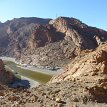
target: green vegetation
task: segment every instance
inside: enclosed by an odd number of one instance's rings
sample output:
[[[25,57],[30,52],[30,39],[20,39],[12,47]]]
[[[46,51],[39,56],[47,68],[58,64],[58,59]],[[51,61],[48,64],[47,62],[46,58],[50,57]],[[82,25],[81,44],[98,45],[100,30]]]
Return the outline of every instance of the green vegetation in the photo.
[[[21,75],[32,79],[37,81],[41,83],[45,83],[49,81],[52,77],[51,75],[46,74],[42,73],[29,70],[20,68],[21,67],[17,67],[17,66],[14,62],[8,61],[4,61],[5,65],[6,65],[12,69],[13,69],[15,73],[19,73]]]

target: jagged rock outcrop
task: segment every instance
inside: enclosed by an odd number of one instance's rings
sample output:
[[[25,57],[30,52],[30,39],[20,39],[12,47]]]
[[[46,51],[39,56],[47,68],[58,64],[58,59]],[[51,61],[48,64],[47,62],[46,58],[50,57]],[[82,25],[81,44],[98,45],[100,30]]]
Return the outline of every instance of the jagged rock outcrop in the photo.
[[[85,56],[83,55],[85,54],[81,54],[80,57],[78,57],[72,62],[67,66],[65,72],[62,73],[57,76],[53,77],[50,81],[49,84],[51,85],[53,83],[61,83],[65,81],[68,84],[70,81],[73,85],[75,81],[76,86],[77,84],[83,88],[84,92],[81,94],[87,93],[86,97],[92,101],[100,103],[107,103],[107,98],[106,100],[107,92],[107,43],[103,43],[105,44],[101,44],[96,50],[92,51],[86,51]],[[80,94],[77,92],[78,94],[76,94],[77,96]],[[79,90],[81,90],[80,87]]]
[[[54,21],[53,25],[57,30],[58,31],[65,34],[65,40],[71,41],[70,40],[74,42],[76,46],[78,46],[83,45],[80,43],[84,42],[82,40],[81,34],[80,36],[77,31],[74,29],[73,30],[73,26],[75,26],[75,25],[81,28],[86,27],[88,26],[84,24],[83,24],[78,20],[72,18],[70,19],[71,18],[60,17]]]
[[[100,45],[95,51],[89,52],[83,55],[82,54],[78,57],[72,62],[69,64],[68,65],[66,68],[65,72],[61,74],[58,76],[54,77],[51,81],[52,82],[63,81],[71,79],[71,80],[77,77],[81,77],[80,76],[85,74],[89,75],[94,74],[92,75],[96,74],[94,75],[103,74],[107,74],[107,46],[106,46],[107,44],[107,43],[105,44]]]
[[[102,30],[92,27],[89,26],[74,18],[60,17],[56,19],[56,21],[55,19],[53,23],[50,22],[50,24],[52,24],[56,29],[58,31],[65,34],[65,39],[70,41],[70,40],[74,42],[76,46],[90,49],[94,48],[98,46],[97,39],[93,37],[97,35],[98,38],[100,38],[100,41],[105,41],[107,39],[106,34],[106,32]]]
[[[13,82],[14,78],[14,75],[10,72],[5,70],[5,68],[2,60],[0,58],[0,84],[8,85],[8,84]]]

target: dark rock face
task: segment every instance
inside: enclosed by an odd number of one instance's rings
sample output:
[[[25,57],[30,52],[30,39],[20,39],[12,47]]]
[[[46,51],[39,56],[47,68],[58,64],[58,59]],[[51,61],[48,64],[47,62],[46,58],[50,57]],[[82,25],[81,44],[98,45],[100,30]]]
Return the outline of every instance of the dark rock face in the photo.
[[[76,19],[72,18],[62,17],[60,17],[54,20],[47,19],[33,18],[23,18],[15,19],[11,21],[8,21],[4,23],[0,27],[0,49],[1,55],[5,55],[15,57],[20,60],[21,59],[23,63],[31,64],[36,65],[50,66],[51,65],[58,66],[56,65],[62,66],[69,62],[69,61],[79,54],[81,50],[88,49],[94,49],[103,42],[107,41],[107,32],[103,30],[89,26]]]
[[[47,25],[48,26],[39,25],[37,29],[33,32],[29,41],[29,45],[31,49],[36,49],[34,48],[42,47],[46,45],[46,43],[50,43],[55,41],[54,38],[54,31],[52,34],[52,30],[55,30],[51,27],[53,26]]]

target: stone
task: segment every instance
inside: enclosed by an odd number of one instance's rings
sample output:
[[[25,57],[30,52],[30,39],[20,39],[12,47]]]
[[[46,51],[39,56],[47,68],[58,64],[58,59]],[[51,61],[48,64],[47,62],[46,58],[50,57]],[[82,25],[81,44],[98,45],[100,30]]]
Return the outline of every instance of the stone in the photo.
[[[18,101],[20,97],[18,96],[11,96],[7,99],[13,102],[16,101]]]
[[[59,104],[58,102],[57,107],[63,107],[63,106],[60,102]]]
[[[56,100],[54,100],[58,103],[61,103],[61,98],[56,98]]]
[[[2,92],[0,92],[0,96],[4,96],[4,93]]]
[[[37,101],[38,97],[36,95],[32,95],[29,100],[29,101],[34,103],[35,102]]]

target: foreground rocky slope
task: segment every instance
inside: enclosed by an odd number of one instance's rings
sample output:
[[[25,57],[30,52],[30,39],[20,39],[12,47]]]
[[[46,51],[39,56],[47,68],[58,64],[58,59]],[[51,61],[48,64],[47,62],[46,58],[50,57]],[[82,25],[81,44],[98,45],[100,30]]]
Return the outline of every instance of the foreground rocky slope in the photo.
[[[38,87],[28,90],[22,90],[20,89],[12,90],[5,92],[5,90],[1,92],[2,100],[1,98],[0,103],[3,107],[3,105],[7,107],[13,106],[18,107],[95,107],[93,106],[100,107],[106,107],[107,105],[107,98],[106,100],[107,92],[107,43],[103,43],[105,44],[100,45],[97,49],[93,51],[91,50],[87,50],[81,53],[80,57],[78,57],[70,64],[68,66],[65,72],[54,77],[50,80],[50,82],[45,85],[41,85]]]
[[[14,57],[21,61],[23,63],[29,64],[37,66],[48,66],[52,67],[59,66],[63,66],[67,64],[70,60],[75,58],[80,52],[80,50],[89,49],[95,49],[98,45],[107,40],[107,32],[103,30],[93,27],[91,27],[74,18],[62,17],[60,17],[54,20],[49,19],[31,18],[24,18],[14,19],[0,24],[0,55],[5,55]]]
[[[107,72],[107,45],[106,47],[107,43],[106,44],[103,44],[98,47],[95,51],[91,50],[89,50],[81,51],[81,52],[80,56],[77,57],[69,64],[68,65],[66,68],[65,72],[64,72],[61,74],[53,78],[51,81],[53,84],[53,82],[62,81],[68,80],[72,78],[72,79],[76,77],[80,77],[82,75],[97,75],[98,78],[98,74],[104,75],[103,74],[106,76]]]

